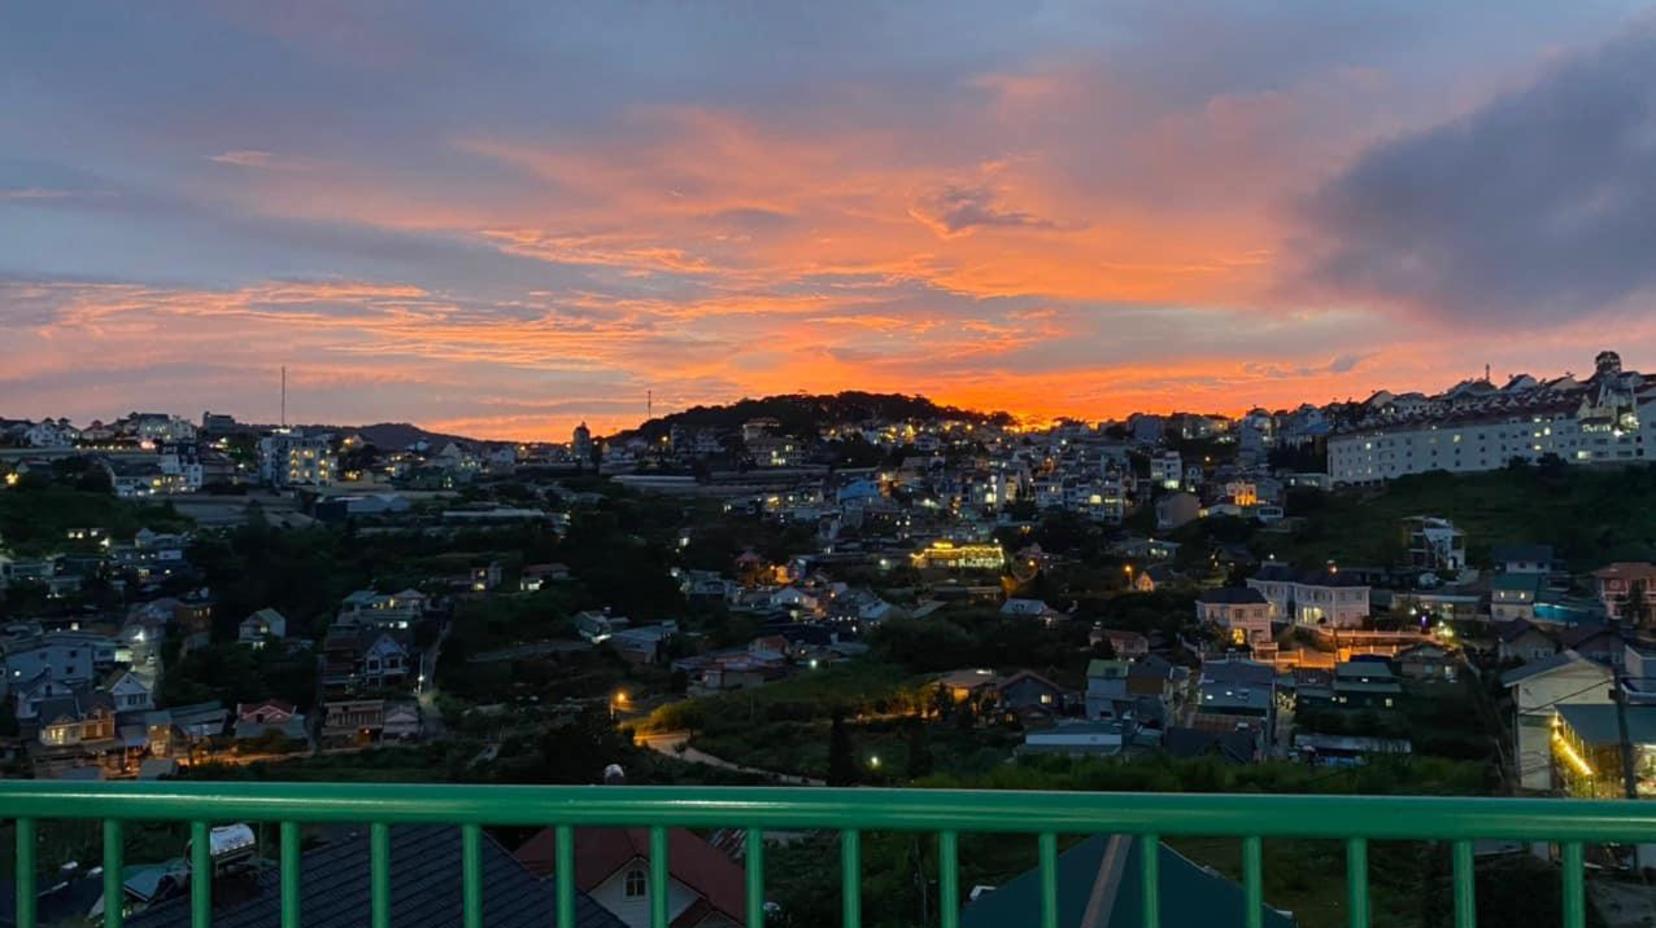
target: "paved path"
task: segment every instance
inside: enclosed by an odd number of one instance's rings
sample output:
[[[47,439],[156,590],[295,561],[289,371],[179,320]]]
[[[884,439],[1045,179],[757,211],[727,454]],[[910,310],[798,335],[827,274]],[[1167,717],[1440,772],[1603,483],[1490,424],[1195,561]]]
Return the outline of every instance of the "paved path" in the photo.
[[[689,733],[684,731],[675,731],[638,736],[638,743],[663,755],[694,763],[745,773],[766,776],[786,785],[799,785],[818,786],[826,785],[824,780],[741,765],[710,754],[688,745]]]

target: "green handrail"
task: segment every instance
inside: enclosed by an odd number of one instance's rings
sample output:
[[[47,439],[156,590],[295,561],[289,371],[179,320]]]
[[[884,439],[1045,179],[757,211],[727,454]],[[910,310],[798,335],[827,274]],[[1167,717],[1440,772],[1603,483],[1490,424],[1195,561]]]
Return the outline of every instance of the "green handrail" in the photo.
[[[193,821],[209,811],[214,821],[337,822],[392,824],[741,827],[765,829],[812,828],[912,831],[1085,834],[1098,833],[1392,840],[1502,839],[1565,842],[1656,842],[1656,803],[1610,800],[1330,796],[866,789],[265,783],[62,783],[50,781],[0,781],[0,818]]]
[[[36,844],[40,819],[102,820],[106,928],[122,928],[124,822],[187,821],[192,835],[190,909],[194,928],[211,924],[210,821],[280,822],[282,925],[297,928],[300,919],[300,825],[307,823],[370,823],[370,924],[388,928],[392,920],[390,825],[444,824],[460,826],[462,905],[465,928],[483,925],[482,830],[485,825],[552,825],[555,829],[557,924],[574,925],[574,828],[601,826],[646,826],[650,836],[650,922],[659,928],[668,922],[669,827],[737,827],[746,829],[749,846],[746,922],[752,928],[763,924],[763,832],[767,829],[836,829],[841,835],[842,923],[848,928],[861,925],[861,836],[864,831],[922,831],[938,834],[940,922],[946,928],[959,925],[958,836],[962,831],[1037,835],[1042,926],[1058,925],[1058,838],[1065,834],[1120,833],[1140,840],[1143,923],[1148,928],[1160,925],[1158,841],[1167,834],[1241,838],[1245,923],[1261,924],[1264,838],[1342,839],[1346,847],[1348,919],[1353,928],[1369,925],[1368,844],[1374,840],[1442,840],[1451,842],[1456,928],[1475,923],[1472,841],[1479,839],[1550,841],[1561,847],[1564,924],[1576,928],[1585,924],[1585,844],[1599,842],[1656,843],[1656,806],[1643,802],[1529,799],[846,789],[270,783],[75,783],[0,780],[0,818],[17,820],[17,924],[35,928]]]

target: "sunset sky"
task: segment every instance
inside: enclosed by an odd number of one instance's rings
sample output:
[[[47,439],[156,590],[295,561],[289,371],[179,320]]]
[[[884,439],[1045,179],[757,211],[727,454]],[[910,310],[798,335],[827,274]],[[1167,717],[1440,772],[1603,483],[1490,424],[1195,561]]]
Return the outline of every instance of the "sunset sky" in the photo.
[[[279,366],[289,366],[291,419],[348,423],[402,420],[483,437],[562,438],[583,418],[601,432],[637,423],[652,389],[657,412],[769,393],[855,389],[924,393],[942,401],[1042,416],[1297,405],[1391,389],[1437,389],[1470,375],[1586,371],[1596,350],[1615,347],[1634,369],[1656,369],[1656,22],[1636,4],[1601,2],[1376,3],[752,2],[103,2],[55,0],[0,8],[0,416],[108,419],[137,408],[274,421]]]

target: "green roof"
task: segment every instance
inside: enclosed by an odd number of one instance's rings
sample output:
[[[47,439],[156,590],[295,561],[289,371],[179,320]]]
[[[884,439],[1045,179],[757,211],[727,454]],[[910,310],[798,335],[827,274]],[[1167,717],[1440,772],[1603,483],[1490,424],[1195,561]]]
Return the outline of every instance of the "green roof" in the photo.
[[[1617,718],[1617,707],[1613,704],[1563,704],[1556,707],[1565,724],[1586,744],[1598,746],[1619,744],[1620,740],[1620,725]],[[1630,706],[1625,710],[1629,739],[1634,745],[1656,744],[1656,706]]]
[[[1143,924],[1143,904],[1139,877],[1141,840],[1123,835],[1093,835],[1063,852],[1058,858],[1058,928],[1136,928]],[[1161,923],[1165,925],[1240,928],[1244,923],[1243,889],[1218,873],[1197,864],[1163,844],[1158,844]],[[1039,870],[1034,868],[964,907],[961,913],[961,928],[1033,928],[1041,923]],[[1292,928],[1293,918],[1266,906],[1262,923],[1269,928]]]
[[[1537,574],[1500,574],[1493,577],[1492,588],[1496,590],[1537,592],[1541,586],[1542,576]]]

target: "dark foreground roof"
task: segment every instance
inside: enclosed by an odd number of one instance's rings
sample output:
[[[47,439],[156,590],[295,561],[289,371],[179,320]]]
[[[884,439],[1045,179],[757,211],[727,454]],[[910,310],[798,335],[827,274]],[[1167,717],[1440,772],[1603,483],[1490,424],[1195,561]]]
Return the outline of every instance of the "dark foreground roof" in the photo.
[[[1143,924],[1143,904],[1139,878],[1142,840],[1122,835],[1095,835],[1063,852],[1058,861],[1059,928],[1135,928]],[[1221,928],[1244,925],[1242,887],[1165,846],[1158,844],[1161,924]],[[1028,871],[964,907],[960,915],[962,928],[1032,928],[1041,922],[1039,869]],[[1261,914],[1267,928],[1292,928],[1292,918],[1267,906]]]
[[[399,928],[460,928],[461,924],[461,840],[457,826],[396,826],[391,829],[391,923]],[[359,928],[370,923],[369,853],[366,827],[302,855],[301,912],[305,928]],[[482,847],[484,925],[488,928],[547,928],[555,919],[555,887],[534,877],[493,840],[485,837]],[[213,928],[280,928],[279,872],[272,867],[252,878],[250,886],[228,886],[214,897],[236,896],[214,907]],[[128,919],[130,928],[187,928],[191,921],[187,895],[176,897]],[[626,928],[622,922],[582,893],[576,895],[577,928]]]

